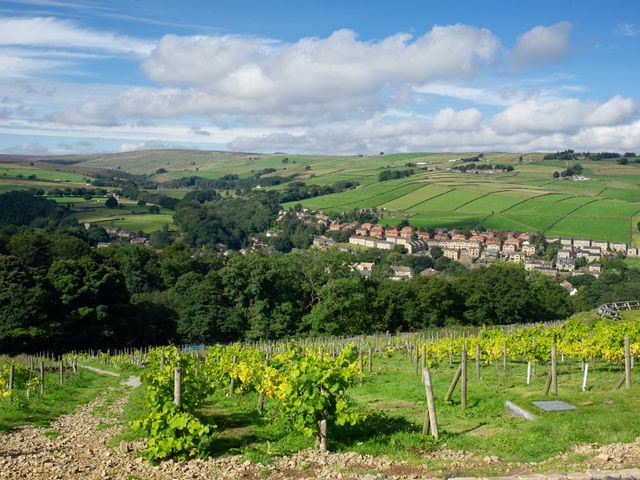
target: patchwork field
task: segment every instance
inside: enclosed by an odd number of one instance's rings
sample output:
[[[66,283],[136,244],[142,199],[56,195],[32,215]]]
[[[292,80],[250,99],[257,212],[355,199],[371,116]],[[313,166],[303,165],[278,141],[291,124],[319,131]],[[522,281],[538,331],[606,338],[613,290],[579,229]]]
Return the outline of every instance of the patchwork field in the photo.
[[[50,163],[45,157],[0,158],[0,191],[38,186],[44,188],[60,187],[60,181],[81,184],[92,169],[115,170],[148,175],[162,184],[186,176],[217,178],[229,174],[249,177],[266,168],[275,169],[266,176],[294,176],[294,180],[317,185],[329,185],[346,180],[359,182],[357,188],[284,205],[289,208],[299,203],[308,208],[337,212],[363,208],[376,208],[386,224],[395,224],[406,218],[413,226],[471,227],[482,225],[488,228],[543,232],[547,234],[633,242],[640,247],[640,236],[636,225],[640,217],[640,164],[619,165],[614,161],[580,161],[586,181],[558,180],[552,174],[567,167],[564,161],[542,161],[543,154],[486,153],[482,162],[512,164],[514,171],[495,174],[465,174],[449,168],[460,164],[460,157],[470,158],[480,153],[416,153],[362,156],[324,156],[193,151],[185,150],[162,150],[117,154],[56,157],[56,161],[68,162],[64,166]],[[93,218],[147,231],[170,221],[170,212],[163,212],[158,216],[129,214],[127,220],[114,212],[102,211],[96,218],[83,211],[82,218]],[[406,178],[379,182],[378,177],[382,169],[412,169],[416,173]],[[181,199],[188,190],[167,188],[161,193]],[[285,183],[271,188],[281,190],[287,187]],[[29,179],[35,173],[37,180]]]
[[[94,198],[90,200],[85,200],[81,197],[48,197],[60,204],[64,204],[74,208],[88,210],[72,214],[81,222],[95,223],[103,227],[114,226],[134,232],[142,232],[146,234],[162,229],[166,223],[171,230],[173,226],[173,211],[165,208],[160,207],[160,213],[156,214],[147,213],[150,205],[138,206],[136,202],[128,201],[120,201],[120,208],[106,208],[104,204],[105,198]]]

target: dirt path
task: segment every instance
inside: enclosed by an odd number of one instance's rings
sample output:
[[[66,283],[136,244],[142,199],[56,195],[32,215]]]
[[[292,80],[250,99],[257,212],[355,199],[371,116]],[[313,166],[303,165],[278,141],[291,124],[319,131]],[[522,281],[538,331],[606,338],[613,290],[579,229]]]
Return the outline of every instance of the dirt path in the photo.
[[[376,480],[424,479],[434,476],[453,478],[460,472],[495,462],[493,458],[480,459],[467,452],[439,451],[425,454],[425,460],[444,461],[448,467],[438,471],[429,471],[427,465],[414,465],[401,461],[389,461],[382,458],[353,453],[321,454],[313,450],[306,450],[293,455],[278,458],[270,465],[252,464],[237,456],[177,463],[170,460],[154,467],[135,452],[144,448],[144,442],[124,443],[115,448],[109,446],[110,440],[124,428],[120,419],[131,390],[123,386],[108,389],[94,401],[78,408],[75,413],[64,415],[53,421],[48,428],[21,427],[9,434],[0,436],[0,478],[8,480],[125,479],[313,479],[318,478]],[[581,447],[580,453],[590,457],[577,468],[619,468],[623,465],[640,464],[640,444],[619,444],[599,448]],[[535,479],[544,478],[586,480],[613,478],[640,479],[640,470],[595,470],[582,474],[549,474],[544,476],[527,474],[532,470],[520,465],[511,469],[513,479]]]
[[[80,365],[80,367],[103,375],[107,375],[117,377],[121,376],[120,375],[120,374],[113,372],[86,365]]]

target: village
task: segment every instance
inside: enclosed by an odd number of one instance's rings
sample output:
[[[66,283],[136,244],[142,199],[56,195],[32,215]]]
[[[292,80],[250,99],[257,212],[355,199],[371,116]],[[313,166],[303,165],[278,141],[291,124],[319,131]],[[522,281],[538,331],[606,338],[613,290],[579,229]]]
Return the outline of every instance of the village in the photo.
[[[532,241],[534,234],[526,232],[499,231],[472,231],[468,235],[456,229],[436,228],[431,232],[417,229],[408,225],[401,227],[385,227],[380,224],[366,223],[358,224],[354,223],[344,224],[335,221],[329,225],[328,232],[354,232],[348,239],[348,245],[339,244],[328,236],[318,236],[314,238],[313,248],[328,248],[337,247],[343,250],[369,248],[385,250],[398,250],[411,255],[430,255],[435,247],[439,248],[438,254],[462,264],[468,268],[476,268],[499,260],[520,264],[528,271],[536,271],[552,276],[565,276],[587,274],[599,276],[602,271],[602,260],[619,256],[638,257],[639,249],[624,242],[612,242],[585,238],[545,237],[546,245],[556,244],[557,248],[552,257],[540,255],[539,247]],[[411,278],[415,273],[407,267],[398,267],[398,271],[393,270],[391,278],[399,280]],[[422,275],[433,274],[432,269],[427,269]]]

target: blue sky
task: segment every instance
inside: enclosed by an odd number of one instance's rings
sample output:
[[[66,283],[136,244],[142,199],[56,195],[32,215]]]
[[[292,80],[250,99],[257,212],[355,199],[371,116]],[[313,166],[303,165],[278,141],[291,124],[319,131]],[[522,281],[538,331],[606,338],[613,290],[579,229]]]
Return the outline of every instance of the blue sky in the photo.
[[[568,1],[558,2],[468,1],[446,2],[405,1],[387,2],[355,1],[138,1],[8,0],[0,3],[0,153],[52,154],[132,150],[144,148],[188,148],[347,154],[401,151],[551,150],[569,148],[581,150],[640,150],[640,92],[638,54],[640,50],[640,6],[631,1]]]

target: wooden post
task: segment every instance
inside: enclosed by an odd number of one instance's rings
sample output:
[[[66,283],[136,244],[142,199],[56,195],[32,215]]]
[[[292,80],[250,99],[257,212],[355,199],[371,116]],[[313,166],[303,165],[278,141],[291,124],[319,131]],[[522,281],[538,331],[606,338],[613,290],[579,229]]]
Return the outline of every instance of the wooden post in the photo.
[[[232,376],[230,379],[229,394],[229,396],[233,396],[234,392],[235,384],[235,380]],[[234,366],[237,362],[237,356],[234,355],[233,357],[233,361],[232,362]]]
[[[480,379],[480,347],[479,343],[476,343],[475,356],[475,371],[476,379]]]
[[[549,392],[551,386],[552,380],[552,370],[549,370],[545,384],[544,391],[544,395],[547,396]]]
[[[373,353],[373,348],[371,347],[369,347],[368,354],[368,373],[370,374],[372,373]]]
[[[465,346],[463,345],[462,349],[461,360],[461,382],[462,380],[461,387],[461,405],[462,409],[466,409],[467,403],[467,355]]]
[[[41,359],[40,364],[40,394],[43,395],[44,393],[44,385],[45,381],[44,374],[44,361],[45,360]]]
[[[630,341],[629,337],[624,337],[624,347],[625,369],[625,388],[630,390],[631,386],[631,370]]]
[[[364,366],[363,361],[363,352],[360,348],[359,351],[359,369],[360,375],[359,382],[361,386],[363,383]]]
[[[429,369],[425,366],[423,370],[423,382],[425,386],[426,397],[427,401],[427,409],[429,417],[429,423],[432,436],[436,439],[438,439],[438,426],[436,414],[434,398],[432,388],[431,378]]]
[[[321,420],[318,421],[318,439],[319,449],[322,453],[327,451],[327,419],[328,415],[326,411],[324,411]],[[322,396],[326,394],[326,389],[322,385],[320,388]]]
[[[551,385],[553,393],[556,397],[558,394],[558,388],[557,379],[558,374],[557,351],[557,347],[555,343],[551,347]]]
[[[324,417],[318,422],[319,428],[319,449],[322,453],[327,451],[327,421],[326,416],[322,416]]]
[[[503,368],[506,372],[507,368],[507,344],[505,341],[503,344],[503,352],[502,356],[503,364]]]
[[[174,404],[179,407],[181,406],[181,385],[182,371],[180,366],[176,366],[174,372]]]
[[[64,367],[63,362],[64,361],[60,360],[59,365],[59,383],[62,387],[63,384],[64,378]]]
[[[8,389],[9,391],[13,391],[14,387],[14,364],[12,359],[9,369]],[[13,397],[13,392],[10,398],[12,401]]]
[[[451,383],[444,399],[445,402],[448,402],[451,398],[453,394],[455,388],[461,376],[462,369],[462,365],[461,363],[455,373]]]
[[[414,370],[415,376],[419,375],[419,369],[420,365],[419,358],[420,351],[419,350],[417,342],[415,345]]]
[[[422,354],[422,369],[425,369],[427,366],[426,349],[426,345],[423,344],[422,347],[421,356]]]

